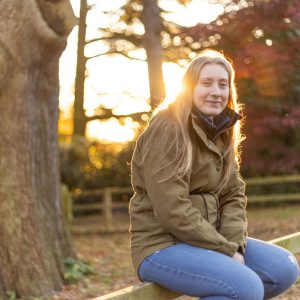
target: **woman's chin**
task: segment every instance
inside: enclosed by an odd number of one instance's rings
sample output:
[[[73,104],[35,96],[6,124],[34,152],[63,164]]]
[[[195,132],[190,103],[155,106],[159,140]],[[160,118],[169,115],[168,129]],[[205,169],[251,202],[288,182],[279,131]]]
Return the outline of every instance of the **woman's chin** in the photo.
[[[210,117],[214,117],[219,115],[222,111],[221,109],[212,109],[204,111],[203,112],[204,114]]]

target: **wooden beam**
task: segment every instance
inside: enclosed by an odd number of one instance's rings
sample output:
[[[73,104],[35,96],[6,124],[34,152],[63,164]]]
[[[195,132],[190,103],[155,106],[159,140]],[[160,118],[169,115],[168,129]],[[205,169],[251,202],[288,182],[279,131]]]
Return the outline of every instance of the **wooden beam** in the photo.
[[[128,186],[124,187],[108,187],[96,189],[90,189],[82,190],[80,194],[76,194],[72,197],[76,198],[84,196],[99,196],[104,195],[107,188],[109,188],[112,194],[113,193],[120,194],[125,193],[129,193],[133,194],[133,192],[132,187]]]
[[[73,210],[74,212],[81,211],[91,211],[100,210],[104,209],[104,204],[102,203],[80,203],[82,204],[77,204],[73,205]],[[112,209],[127,209],[128,211],[128,202],[124,201],[122,202],[112,202]]]
[[[107,231],[111,231],[112,229],[112,195],[111,190],[109,187],[105,189],[104,198],[104,212],[106,227]]]
[[[275,184],[279,183],[279,184],[283,183],[292,182],[300,182],[300,175],[296,174],[298,175],[290,175],[278,176],[260,177],[248,178],[247,180],[245,177],[245,181],[247,186],[260,185],[264,185]]]
[[[300,232],[298,232],[288,235],[269,241],[269,243],[271,243],[282,247],[288,250],[294,254],[299,254],[300,252]]]
[[[175,292],[169,290],[156,284],[147,282],[148,283],[143,283],[133,286],[128,287],[112,293],[97,298],[91,299],[94,300],[154,300],[169,300],[176,299],[182,295]],[[268,242],[285,248],[290,251],[294,254],[300,253],[300,232],[299,232],[278,238]],[[196,298],[190,298],[193,299],[198,299]]]
[[[256,195],[251,195],[247,196],[248,202],[251,203],[258,203],[277,202],[296,201],[300,201],[300,193],[285,193],[287,194],[281,193],[283,194],[276,194]]]
[[[272,176],[267,177],[263,177],[245,178],[245,181],[247,186],[260,185],[278,184],[282,183],[293,182],[300,182],[300,175],[297,174],[295,175]],[[105,191],[106,188],[101,188],[97,189],[83,190],[82,191],[79,195],[73,195],[73,197],[87,196],[98,195],[102,195],[106,192]],[[132,187],[128,186],[124,186],[126,187],[110,187],[110,191],[113,193],[133,193]]]
[[[112,293],[107,295],[92,299],[93,300],[138,300],[136,299],[143,300],[162,300],[175,299],[181,296],[181,294],[176,293],[158,285],[152,283],[146,282],[148,283],[143,283],[128,287]]]

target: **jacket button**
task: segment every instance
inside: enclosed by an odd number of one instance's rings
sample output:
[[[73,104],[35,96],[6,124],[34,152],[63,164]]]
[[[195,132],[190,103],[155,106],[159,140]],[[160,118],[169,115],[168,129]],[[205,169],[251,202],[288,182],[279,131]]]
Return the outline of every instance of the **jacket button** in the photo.
[[[217,165],[216,168],[217,171],[220,171],[221,169],[221,165]]]
[[[208,144],[208,147],[211,148],[212,148],[212,144]]]

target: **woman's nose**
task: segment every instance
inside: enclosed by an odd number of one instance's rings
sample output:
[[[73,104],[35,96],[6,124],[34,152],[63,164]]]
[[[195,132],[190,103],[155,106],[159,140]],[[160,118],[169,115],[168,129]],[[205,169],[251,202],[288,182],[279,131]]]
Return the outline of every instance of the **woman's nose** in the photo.
[[[212,85],[211,88],[211,95],[217,97],[218,97],[222,94],[221,93],[220,89],[218,85]]]

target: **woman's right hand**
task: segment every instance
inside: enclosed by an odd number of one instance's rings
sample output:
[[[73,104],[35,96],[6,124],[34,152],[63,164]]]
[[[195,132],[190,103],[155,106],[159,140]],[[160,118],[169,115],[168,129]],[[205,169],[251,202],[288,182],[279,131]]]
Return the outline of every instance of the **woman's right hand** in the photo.
[[[238,252],[236,252],[233,256],[232,258],[242,264],[245,264],[244,258],[243,255],[242,255]]]

